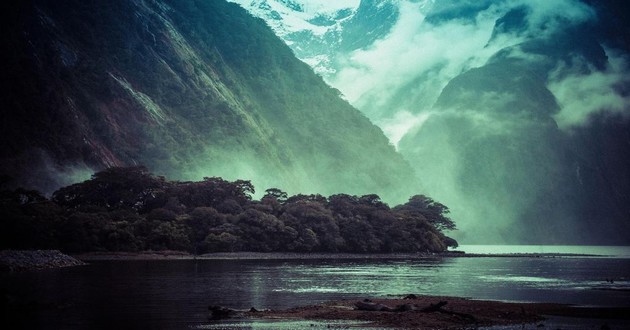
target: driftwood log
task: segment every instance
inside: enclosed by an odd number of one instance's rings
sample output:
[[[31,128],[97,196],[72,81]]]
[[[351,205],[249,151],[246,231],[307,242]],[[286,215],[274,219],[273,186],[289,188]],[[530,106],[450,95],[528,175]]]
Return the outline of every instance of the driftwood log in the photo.
[[[392,308],[382,304],[375,303],[368,301],[360,301],[355,303],[355,307],[359,310],[368,311],[385,311],[392,312],[396,310]]]
[[[246,313],[258,313],[262,312],[252,306],[249,310],[241,309],[233,309],[221,306],[215,305],[211,305],[207,307],[209,312],[208,317],[211,320],[218,320],[234,318],[240,318],[244,317]]]

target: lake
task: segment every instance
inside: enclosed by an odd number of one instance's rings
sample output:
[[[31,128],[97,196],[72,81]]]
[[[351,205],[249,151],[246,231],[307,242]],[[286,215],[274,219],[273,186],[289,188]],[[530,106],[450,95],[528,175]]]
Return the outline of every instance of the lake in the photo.
[[[19,317],[25,328],[132,328],[150,329],[161,328],[184,329],[212,324],[207,318],[207,305],[218,305],[241,309],[285,308],[335,299],[416,294],[456,296],[494,300],[566,303],[584,305],[615,306],[630,306],[630,248],[605,248],[605,257],[516,257],[432,258],[401,260],[352,260],[175,260],[131,261],[96,261],[87,266],[14,274],[1,273],[2,287],[15,305],[22,306]],[[494,248],[493,253],[516,253],[512,247]],[[468,247],[468,251],[482,253],[483,247]]]

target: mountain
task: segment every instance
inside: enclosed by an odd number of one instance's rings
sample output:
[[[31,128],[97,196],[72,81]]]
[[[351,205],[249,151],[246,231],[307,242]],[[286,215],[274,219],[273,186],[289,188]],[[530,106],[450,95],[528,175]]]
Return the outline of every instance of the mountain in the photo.
[[[500,49],[480,67],[470,69],[454,77],[442,90],[431,110],[433,115],[401,139],[399,149],[412,163],[420,173],[443,173],[439,177],[428,175],[422,178],[423,185],[439,199],[455,205],[466,205],[466,216],[474,225],[466,234],[469,240],[476,240],[489,234],[482,224],[491,219],[500,219],[492,229],[493,235],[505,241],[514,240],[525,243],[626,244],[630,215],[630,149],[627,144],[630,125],[628,118],[630,102],[618,89],[629,84],[626,78],[616,79],[612,77],[625,70],[615,61],[625,61],[626,57],[604,47],[605,36],[594,34],[592,27],[596,23],[588,19],[567,24],[568,28],[531,36],[531,9],[521,7],[508,11],[496,21],[489,43],[502,38],[522,38],[520,42]],[[603,76],[608,76],[616,86],[608,86]],[[431,166],[428,157],[439,160]],[[453,164],[445,175],[445,167]],[[480,208],[473,207],[480,204],[489,206]]]
[[[305,64],[295,58],[292,52],[262,20],[254,18],[236,4],[219,1],[122,0],[102,2],[36,0],[27,2],[16,0],[2,4],[2,72],[0,98],[3,111],[0,157],[3,184],[11,186],[21,185],[47,192],[90,175],[96,170],[112,166],[143,164],[154,173],[181,180],[193,180],[208,176],[251,180],[260,189],[275,187],[291,192],[331,194],[341,192],[356,194],[378,193],[387,201],[401,201],[415,190],[412,170],[376,126],[343,99]]]
[[[307,63],[319,74],[326,78],[333,77],[345,60],[343,55],[355,50],[371,45],[374,41],[386,35],[398,17],[398,8],[393,0],[346,0],[340,1],[274,0],[228,0],[242,6],[255,16],[264,19],[277,35],[283,39],[292,49],[298,58]]]
[[[271,22],[263,8],[251,9],[249,2],[238,1],[254,14],[265,19],[303,61],[312,66],[351,103],[378,125],[414,168],[423,190],[450,207],[460,229],[454,236],[462,243],[630,244],[630,218],[630,93],[630,26],[627,19],[628,3],[615,0],[561,0],[550,2],[514,1],[414,1],[408,0],[366,1],[350,8],[350,16],[335,24],[335,29],[319,35],[289,24],[296,11],[288,11]]]

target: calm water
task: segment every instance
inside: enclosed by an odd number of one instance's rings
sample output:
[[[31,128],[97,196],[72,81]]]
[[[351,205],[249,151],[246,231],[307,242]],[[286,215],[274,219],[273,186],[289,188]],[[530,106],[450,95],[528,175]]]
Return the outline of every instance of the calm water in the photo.
[[[19,274],[1,274],[2,286],[18,306],[24,306],[19,311],[25,328],[120,328],[131,329],[188,328],[212,324],[207,319],[207,305],[220,305],[235,308],[283,308],[333,299],[391,295],[418,294],[464,296],[472,298],[517,301],[538,301],[594,305],[611,305],[630,306],[630,258],[623,255],[602,258],[584,257],[556,258],[457,258],[410,260],[254,260],[111,261],[93,262],[90,266]]]

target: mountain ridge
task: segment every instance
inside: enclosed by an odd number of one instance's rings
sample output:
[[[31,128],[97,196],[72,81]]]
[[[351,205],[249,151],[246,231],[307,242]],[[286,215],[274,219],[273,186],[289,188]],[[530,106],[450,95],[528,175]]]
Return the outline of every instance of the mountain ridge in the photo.
[[[272,33],[263,21],[252,17],[237,5],[225,2],[119,1],[112,3],[57,2],[41,0],[30,4],[14,3],[8,33],[3,36],[4,48],[15,50],[7,54],[3,70],[9,73],[3,80],[2,103],[8,115],[3,124],[7,129],[2,137],[2,171],[14,177],[16,182],[47,191],[77,180],[76,175],[87,176],[96,169],[112,166],[144,164],[157,174],[184,180],[196,179],[206,176],[223,176],[229,179],[250,179],[259,187],[278,187],[291,192],[332,194],[343,190],[358,194],[375,192],[392,199],[405,196],[413,179],[410,168],[388,143],[381,130],[346,102],[305,64],[296,59],[290,49]]]

